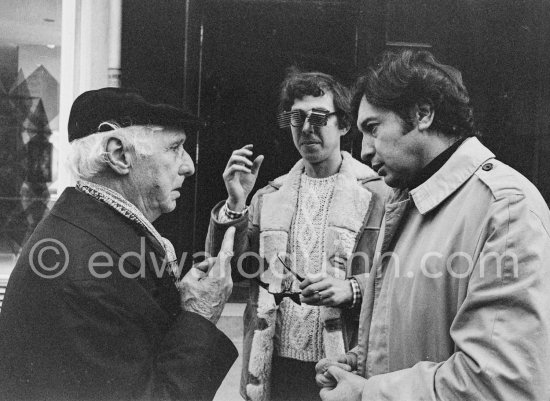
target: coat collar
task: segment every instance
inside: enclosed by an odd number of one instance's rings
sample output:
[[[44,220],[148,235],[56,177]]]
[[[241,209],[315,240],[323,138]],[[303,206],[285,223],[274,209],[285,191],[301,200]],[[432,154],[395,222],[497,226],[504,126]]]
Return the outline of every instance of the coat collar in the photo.
[[[74,225],[87,232],[120,256],[130,251],[134,251],[141,248],[141,238],[147,238],[147,242],[158,256],[163,257],[165,252],[162,247],[152,236],[148,235],[126,218],[108,206],[100,202],[92,197],[77,190],[73,187],[68,187],[62,194],[52,209],[50,213]],[[132,257],[127,260],[131,261]]]
[[[364,180],[381,179],[374,170],[352,157],[350,153],[343,151],[341,152],[343,161],[339,173],[360,181]],[[293,176],[298,175],[298,176],[305,170],[303,159],[300,159],[293,167],[290,172],[269,182],[270,185],[278,189]]]
[[[333,203],[337,207],[331,207],[328,224],[347,228],[356,231],[361,227],[371,196],[370,192],[357,183],[360,181],[380,178],[371,168],[354,159],[348,152],[342,151],[342,163],[335,186]],[[274,180],[270,184],[279,190],[273,193],[264,195],[264,206],[262,210],[262,230],[280,230],[289,232],[291,224],[296,208],[301,176],[305,168],[302,158],[294,166],[289,173]]]
[[[466,139],[450,158],[437,172],[421,185],[410,191],[410,195],[420,213],[425,214],[435,208],[451,195],[471,177],[480,166],[490,159],[496,156],[481,143],[476,137]]]

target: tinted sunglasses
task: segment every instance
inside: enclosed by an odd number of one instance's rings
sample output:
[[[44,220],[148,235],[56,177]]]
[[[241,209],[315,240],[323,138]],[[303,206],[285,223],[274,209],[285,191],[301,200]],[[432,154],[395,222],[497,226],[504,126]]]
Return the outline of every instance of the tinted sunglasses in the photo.
[[[279,305],[285,297],[288,297],[297,304],[301,305],[300,297],[301,291],[297,292],[291,290],[292,286],[292,281],[286,281],[287,285],[284,287],[282,292],[278,292],[276,293],[269,291],[269,284],[261,281],[259,278],[255,278],[260,286],[268,291],[272,295],[274,296],[276,305]],[[300,283],[305,279],[299,275],[294,271],[278,256],[279,260],[287,271],[291,273]],[[265,258],[264,261],[265,265],[268,265],[267,261]]]
[[[297,109],[280,113],[277,118],[277,121],[279,128],[287,128],[290,126],[298,128],[302,128],[306,120],[314,127],[319,127],[326,126],[329,116],[339,113],[337,112],[331,112],[324,109],[314,108],[308,113],[302,110]]]

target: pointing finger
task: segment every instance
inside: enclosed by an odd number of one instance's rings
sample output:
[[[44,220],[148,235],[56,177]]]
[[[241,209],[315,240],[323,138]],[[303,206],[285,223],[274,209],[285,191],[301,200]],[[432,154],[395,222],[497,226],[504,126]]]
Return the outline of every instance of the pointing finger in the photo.
[[[214,264],[216,259],[212,257],[210,257],[199,263],[193,265],[192,267],[201,271],[206,274]]]
[[[223,241],[221,246],[220,253],[223,253],[229,256],[233,256],[234,239],[235,233],[235,227],[230,227],[226,230]]]
[[[210,272],[210,276],[217,277],[231,277],[231,269],[230,260],[233,255],[233,247],[234,243],[235,227],[229,227],[226,231],[224,237],[221,247],[220,251],[218,254],[216,262],[214,266]]]

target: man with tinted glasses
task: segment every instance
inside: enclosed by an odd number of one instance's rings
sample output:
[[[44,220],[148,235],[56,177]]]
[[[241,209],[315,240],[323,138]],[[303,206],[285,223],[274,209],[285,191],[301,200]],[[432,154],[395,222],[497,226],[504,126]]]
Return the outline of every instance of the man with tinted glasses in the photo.
[[[328,74],[312,73],[291,73],[282,84],[279,123],[281,128],[290,129],[294,144],[302,157],[287,175],[275,179],[256,193],[248,207],[245,203],[253,188],[264,157],[260,155],[251,161],[252,145],[233,151],[223,175],[229,197],[213,209],[206,247],[214,254],[218,251],[223,232],[230,226],[236,226],[233,273],[235,281],[251,277],[250,299],[244,317],[245,331],[241,395],[248,400],[308,400],[319,399],[314,377],[315,363],[326,356],[335,356],[354,345],[357,337],[357,309],[362,297],[362,275],[369,270],[382,216],[386,187],[374,171],[340,150],[340,140],[349,131],[351,123],[349,91]]]

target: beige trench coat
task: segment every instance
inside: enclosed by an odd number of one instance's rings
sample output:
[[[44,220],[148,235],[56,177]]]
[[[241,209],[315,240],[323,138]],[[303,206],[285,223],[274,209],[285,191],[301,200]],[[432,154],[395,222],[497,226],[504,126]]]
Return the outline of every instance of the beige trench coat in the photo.
[[[524,177],[500,161],[474,137],[463,143],[444,166],[426,182],[410,192],[396,192],[386,207],[386,215],[377,249],[380,259],[368,279],[360,319],[359,344],[357,348],[359,373],[368,379],[363,389],[363,400],[550,400],[550,212],[538,190]]]

